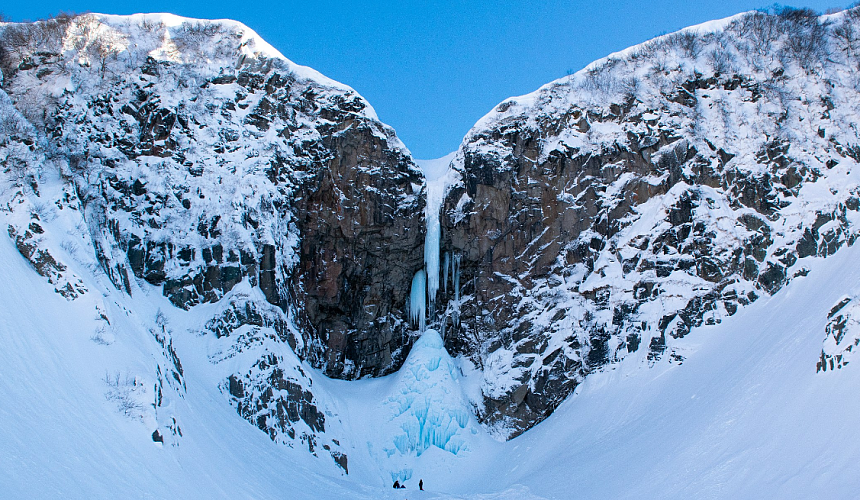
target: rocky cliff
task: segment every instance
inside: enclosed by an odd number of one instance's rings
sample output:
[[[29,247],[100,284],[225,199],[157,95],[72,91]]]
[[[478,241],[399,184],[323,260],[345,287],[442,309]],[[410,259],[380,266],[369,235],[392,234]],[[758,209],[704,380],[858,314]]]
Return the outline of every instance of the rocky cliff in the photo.
[[[429,189],[403,144],[354,90],[289,61],[241,23],[190,20],[168,15],[63,17],[31,24],[0,24],[0,164],[4,169],[2,218],[17,249],[59,294],[72,302],[89,293],[102,277],[125,297],[146,297],[155,289],[178,311],[188,311],[182,331],[211,339],[206,357],[221,372],[218,388],[237,413],[277,441],[327,455],[347,471],[340,418],[314,377],[351,379],[389,374],[401,366],[416,336],[409,317],[439,330],[449,351],[471,361],[482,380],[480,395],[471,401],[480,420],[500,438],[512,438],[546,418],[590,374],[621,361],[683,363],[685,354],[675,343],[697,326],[714,324],[807,271],[807,259],[828,256],[857,239],[860,187],[849,177],[859,159],[860,10],[820,17],[804,10],[746,14],[661,37],[594,63],[582,71],[500,104],[470,131],[456,155],[444,189]],[[182,434],[163,397],[186,397],[182,364],[163,314],[145,328],[156,342],[153,372],[156,420],[153,440],[179,440]],[[833,310],[818,370],[843,367],[856,344],[851,296]],[[115,309],[97,307],[105,329],[93,337],[109,344],[116,314],[133,314],[118,301]]]
[[[806,258],[829,255],[857,238],[860,186],[845,180],[858,161],[858,34],[860,10],[820,17],[809,11],[785,9],[770,13],[755,12],[664,36],[597,62],[578,73],[546,85],[534,93],[502,102],[469,132],[453,164],[462,179],[448,190],[442,209],[443,278],[449,281],[439,309],[449,347],[470,357],[485,372],[479,416],[502,436],[513,437],[548,416],[588,374],[633,355],[650,364],[664,358],[680,364],[685,356],[672,343],[701,324],[715,324],[761,296],[775,293],[794,277],[805,273]]]
[[[393,130],[379,122],[369,104],[352,89],[287,60],[246,26],[230,21],[196,21],[168,15],[111,16],[80,15],[26,24],[0,24],[2,103],[1,164],[14,185],[8,194],[9,233],[27,259],[70,300],[84,291],[78,279],[66,274],[62,254],[91,253],[115,287],[132,296],[154,285],[178,308],[192,309],[211,302],[219,305],[201,327],[204,333],[234,341],[233,351],[264,345],[263,353],[223,384],[241,414],[276,438],[301,420],[311,429],[304,440],[313,452],[313,433],[323,431],[325,417],[308,390],[309,378],[289,367],[279,368],[278,344],[288,344],[303,361],[332,377],[349,379],[387,374],[400,366],[411,343],[405,311],[412,274],[421,267],[424,238],[422,176]],[[87,248],[43,249],[41,218],[48,207],[78,213],[75,230],[88,234]],[[58,181],[62,186],[57,199],[42,193],[39,186]],[[289,404],[272,396],[272,390],[283,389]]]

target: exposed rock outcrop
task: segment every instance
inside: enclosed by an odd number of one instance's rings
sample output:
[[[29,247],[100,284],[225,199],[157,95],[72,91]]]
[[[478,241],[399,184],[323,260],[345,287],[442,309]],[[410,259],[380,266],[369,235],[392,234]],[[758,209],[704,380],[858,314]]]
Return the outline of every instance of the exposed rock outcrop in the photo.
[[[165,15],[113,16],[79,15],[25,24],[0,24],[0,157],[5,174],[15,181],[19,194],[4,203],[15,222],[8,231],[23,255],[69,300],[87,291],[75,276],[41,244],[38,205],[61,209],[90,248],[71,250],[91,252],[115,288],[132,295],[151,284],[180,309],[214,309],[201,304],[218,303],[217,311],[198,331],[214,338],[210,360],[217,365],[230,358],[239,367],[220,387],[239,413],[278,442],[300,441],[312,454],[323,450],[346,472],[347,459],[330,424],[338,418],[313,391],[311,377],[303,372],[302,361],[336,379],[384,375],[398,368],[412,343],[405,311],[410,282],[423,257],[423,179],[403,144],[354,90],[289,61],[241,23],[200,21]],[[155,337],[168,363],[157,369],[156,399],[169,384],[178,395],[185,391],[182,370],[166,329]],[[162,445],[182,434],[176,419],[159,423],[151,438]],[[42,182],[61,183],[62,200],[39,193]],[[105,345],[113,338],[107,333],[95,335]]]
[[[131,276],[161,287],[165,296],[181,309],[218,300],[244,279],[262,290],[267,301],[291,313],[303,326],[304,346],[317,350],[299,353],[331,376],[347,378],[385,374],[396,368],[410,342],[403,312],[412,273],[420,266],[423,237],[421,174],[392,130],[379,122],[369,105],[351,89],[288,61],[239,23],[198,21],[150,16],[131,19],[84,15],[2,28],[4,89],[16,107],[45,134],[44,153],[61,157],[67,164],[63,173],[76,188],[101,264],[116,286],[132,294]]]
[[[858,324],[857,316],[860,311],[856,297],[849,296],[844,298],[834,305],[828,315],[828,322],[825,328],[825,337],[820,358],[817,363],[817,372],[823,372],[837,370],[847,366],[853,353],[860,343],[860,324]]]
[[[761,295],[777,293],[793,276],[806,273],[801,258],[828,255],[856,239],[860,190],[849,174],[856,167],[858,135],[853,127],[860,99],[855,88],[856,55],[846,50],[839,29],[857,29],[858,11],[849,11],[837,18],[820,18],[805,11],[786,10],[776,14],[752,13],[729,20],[715,31],[691,29],[658,39],[594,64],[577,74],[549,84],[535,93],[503,102],[469,133],[453,166],[462,172],[462,181],[448,192],[443,208],[442,248],[459,267],[460,301],[449,287],[442,306],[448,346],[471,357],[484,371],[482,419],[505,436],[515,436],[549,415],[589,373],[634,353],[652,363],[664,357],[675,363],[684,359],[672,343],[698,325],[717,323]],[[805,52],[794,43],[805,39],[811,44]]]

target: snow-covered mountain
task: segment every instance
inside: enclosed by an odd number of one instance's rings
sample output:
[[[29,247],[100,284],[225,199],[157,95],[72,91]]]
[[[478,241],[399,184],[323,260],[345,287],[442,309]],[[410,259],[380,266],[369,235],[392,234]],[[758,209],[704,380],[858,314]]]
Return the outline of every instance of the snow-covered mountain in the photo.
[[[762,296],[775,294],[792,280],[809,272],[808,262],[854,242],[860,230],[860,187],[857,175],[860,104],[857,43],[858,10],[820,18],[812,12],[787,9],[776,14],[750,13],[670,34],[596,62],[575,75],[550,83],[533,93],[503,101],[469,132],[453,164],[463,177],[445,197],[441,235],[443,260],[456,270],[454,290],[442,295],[439,306],[452,346],[484,369],[480,417],[505,436],[516,435],[549,415],[587,375],[630,356],[648,364],[664,357],[680,365],[687,355],[676,341],[703,324],[717,324]],[[832,345],[822,355],[822,364],[835,355]]]
[[[427,498],[634,498],[850,496],[857,489],[856,374],[850,356],[860,342],[856,259],[859,203],[860,9],[824,16],[788,9],[773,13],[749,13],[671,34],[611,56],[526,96],[508,99],[477,123],[456,153],[438,161],[418,162],[356,91],[291,62],[242,24],[159,15],[62,17],[30,24],[0,24],[0,218],[10,237],[0,239],[0,399],[0,478],[11,497]]]
[[[242,357],[222,384],[241,415],[279,441],[299,441],[313,453],[331,454],[345,471],[346,461],[333,438],[316,443],[327,427],[325,412],[308,388],[312,379],[297,368],[295,355],[330,376],[348,378],[386,374],[401,364],[412,340],[404,313],[411,275],[421,264],[423,235],[421,175],[401,142],[355,91],[287,60],[248,28],[232,21],[195,21],[168,15],[110,16],[85,15],[3,27],[2,155],[8,178],[5,196],[9,233],[24,256],[70,301],[86,293],[83,274],[102,274],[119,290],[134,298],[157,286],[174,307],[207,311],[195,329],[226,344],[209,354],[214,364]],[[158,324],[154,328],[174,374],[182,374],[168,329]],[[183,382],[160,365],[156,370],[158,384]],[[87,272],[71,272],[72,261],[88,267]],[[115,318],[104,312],[105,328],[111,328]],[[167,433],[161,421],[154,432]]]

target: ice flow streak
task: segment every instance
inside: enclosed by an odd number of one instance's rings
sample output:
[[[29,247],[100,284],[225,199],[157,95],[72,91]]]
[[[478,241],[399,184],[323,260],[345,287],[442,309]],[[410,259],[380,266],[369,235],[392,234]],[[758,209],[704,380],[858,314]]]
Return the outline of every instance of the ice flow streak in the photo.
[[[430,308],[432,312],[439,286],[440,268],[440,249],[441,227],[439,216],[443,194],[443,186],[438,183],[428,183],[428,190],[426,212],[426,231],[424,251],[424,259],[427,275],[427,289]]]
[[[419,330],[423,332],[425,330],[426,314],[426,275],[424,269],[417,271],[413,278],[410,296],[410,319],[412,323],[419,326]]]
[[[456,154],[452,153],[444,157],[433,160],[418,160],[417,163],[423,170],[427,184],[427,201],[425,211],[426,231],[424,251],[424,259],[427,281],[427,294],[429,301],[428,305],[432,315],[440,280],[440,248],[441,234],[440,213],[446,189],[451,184],[452,176],[450,165]]]

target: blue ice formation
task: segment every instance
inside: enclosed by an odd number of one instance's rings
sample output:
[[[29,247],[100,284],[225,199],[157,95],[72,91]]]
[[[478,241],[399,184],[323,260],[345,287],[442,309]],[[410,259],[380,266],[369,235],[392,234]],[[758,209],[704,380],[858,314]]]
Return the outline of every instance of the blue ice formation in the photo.
[[[429,304],[429,308],[432,312],[439,286],[440,266],[440,252],[441,224],[439,218],[439,207],[437,203],[432,203],[428,199],[427,209],[425,217],[426,221],[426,227],[424,251],[424,259],[427,276],[427,284]]]
[[[415,273],[412,281],[410,297],[410,319],[413,324],[419,326],[419,331],[425,331],[426,313],[426,275],[423,269]]]
[[[413,474],[413,470],[408,468],[390,472],[391,478],[392,483],[396,481],[400,482],[401,484],[407,481],[412,478]]]
[[[459,261],[459,255],[444,254],[444,262],[442,262],[440,213],[444,195],[445,185],[439,181],[427,183],[427,202],[425,212],[425,222],[426,226],[424,250],[424,269],[418,271],[413,278],[410,299],[410,317],[413,324],[420,326],[420,332],[425,330],[428,311],[431,319],[436,317],[435,303],[437,294],[440,287],[440,274],[446,294],[449,271],[453,282],[455,300],[453,304],[453,320],[455,325],[459,325]]]
[[[444,255],[444,259],[442,264],[443,276],[443,291],[447,294],[447,288],[448,276],[450,257],[450,252],[446,252]]]
[[[458,384],[459,372],[453,360],[444,348],[443,340],[435,329],[427,329],[415,343],[409,356],[399,372],[397,387],[387,403],[392,412],[391,423],[400,428],[393,436],[393,447],[386,450],[389,456],[395,453],[418,456],[431,447],[436,447],[456,455],[468,449],[465,436],[472,432],[467,430],[471,416],[471,409],[466,401]]]

